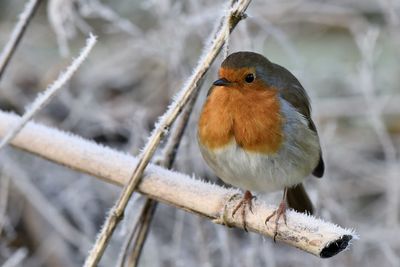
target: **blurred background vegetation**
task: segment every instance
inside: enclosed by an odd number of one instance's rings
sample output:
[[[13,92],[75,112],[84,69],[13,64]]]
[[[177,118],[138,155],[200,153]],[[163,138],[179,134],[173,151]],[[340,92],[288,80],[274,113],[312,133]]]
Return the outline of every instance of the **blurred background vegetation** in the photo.
[[[249,17],[238,25],[230,39],[230,51],[250,50],[264,54],[272,61],[284,66],[297,76],[312,98],[313,115],[320,133],[327,169],[324,179],[308,179],[306,184],[320,217],[356,230],[361,237],[350,249],[330,259],[323,260],[238,229],[229,229],[171,207],[159,205],[139,266],[400,266],[400,171],[399,160],[400,138],[400,2],[395,0],[337,0],[333,1],[315,0],[254,0],[247,11]],[[78,52],[90,30],[98,36],[98,44],[68,85],[36,118],[38,122],[72,132],[105,145],[136,154],[144,144],[158,116],[162,114],[173,96],[190,74],[215,23],[224,11],[224,1],[201,0],[179,1],[170,0],[148,1],[50,0],[42,2],[23,39],[0,82],[0,109],[21,114],[38,93],[45,89]],[[0,155],[0,261],[8,266],[81,266],[89,246],[67,238],[72,229],[92,241],[104,220],[104,216],[120,192],[120,188],[8,147]],[[178,154],[174,169],[220,183],[201,159],[196,142],[196,123],[201,105],[211,81],[215,78],[221,56],[209,72]],[[127,232],[134,220],[141,197],[134,197],[123,222],[118,228],[100,266],[114,266]],[[1,0],[0,5],[0,47],[4,46],[26,1],[18,0]],[[273,203],[278,203],[280,192],[263,196]],[[10,265],[11,257],[20,257],[16,265]]]

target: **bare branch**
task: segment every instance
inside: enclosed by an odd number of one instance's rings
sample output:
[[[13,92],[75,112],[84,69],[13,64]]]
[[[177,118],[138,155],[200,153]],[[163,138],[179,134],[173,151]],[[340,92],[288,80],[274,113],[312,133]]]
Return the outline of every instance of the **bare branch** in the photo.
[[[30,122],[12,142],[14,146],[76,170],[90,174],[111,183],[122,185],[126,184],[131,175],[134,166],[138,163],[138,159],[111,149],[63,132]],[[233,195],[239,192],[234,189],[227,189],[208,183],[190,178],[186,175],[167,170],[151,164],[144,173],[144,178],[138,187],[138,191],[156,200],[205,217],[220,225],[225,222],[231,227],[242,227],[242,222],[240,216],[233,218],[229,216],[237,201],[228,201]],[[280,224],[277,240],[298,248],[319,257],[330,257],[347,248],[350,240],[358,237],[352,230],[344,229],[331,223],[307,215],[289,211],[287,224]],[[248,230],[270,237],[274,235],[274,223],[265,226],[264,222],[267,215],[274,211],[276,207],[266,204],[261,201],[254,201],[253,213],[249,213],[246,218]],[[9,126],[18,121],[19,117],[8,113],[0,112],[0,135],[4,135]]]
[[[161,117],[148,141],[130,178],[112,209],[96,241],[85,262],[85,267],[91,267],[97,265],[107,245],[109,240],[117,225],[122,218],[123,214],[128,202],[136,187],[139,183],[145,169],[165,134],[170,128],[172,124],[180,113],[185,105],[193,95],[198,87],[197,86],[213,62],[220,51],[228,34],[244,16],[244,12],[248,6],[251,0],[242,0],[235,3],[233,7],[229,9],[227,17],[231,17],[229,21],[222,18],[223,22],[221,28],[195,69],[193,74],[188,81],[180,91],[173,102],[165,113]]]
[[[20,248],[14,252],[12,256],[7,259],[2,265],[2,267],[12,267],[21,266],[21,264],[28,255],[28,249],[24,248]]]
[[[19,43],[28,25],[39,5],[42,0],[30,0],[25,6],[24,11],[19,15],[19,19],[12,32],[10,38],[4,48],[0,56],[0,80],[5,70]]]
[[[54,83],[53,83],[46,89],[44,93],[38,95],[31,105],[26,111],[19,122],[15,125],[13,125],[5,136],[0,143],[0,150],[5,146],[15,137],[28,121],[32,119],[34,115],[44,107],[56,94],[65,84],[84,61],[87,57],[94,46],[96,42],[96,38],[94,35],[90,34],[85,46],[82,50],[80,54],[67,68],[65,73],[61,73]]]
[[[8,205],[9,188],[10,178],[8,175],[4,175],[4,174],[0,176],[0,223],[0,236],[1,236],[4,224],[5,224],[6,219],[7,203]]]
[[[125,255],[130,257],[127,257],[123,263],[126,263],[122,266],[127,266],[134,267],[138,265],[142,250],[149,231],[152,220],[157,207],[158,202],[152,199],[148,198],[146,201],[138,222],[136,229],[137,230],[134,236],[132,236],[133,245],[129,255],[127,254]]]
[[[147,199],[142,210],[138,224],[137,231],[136,235],[133,235],[132,238],[134,237],[133,249],[131,254],[127,262],[128,266],[137,266],[140,258],[141,252],[149,230],[150,225],[154,216],[157,205],[157,202],[151,199]],[[175,160],[177,151],[189,120],[190,116],[197,98],[199,90],[196,90],[195,94],[187,105],[185,110],[182,114],[180,119],[173,131],[164,150],[164,155],[160,165],[168,169],[172,168]],[[128,245],[124,250],[124,254],[126,254],[129,247]],[[201,87],[201,82],[197,87]]]

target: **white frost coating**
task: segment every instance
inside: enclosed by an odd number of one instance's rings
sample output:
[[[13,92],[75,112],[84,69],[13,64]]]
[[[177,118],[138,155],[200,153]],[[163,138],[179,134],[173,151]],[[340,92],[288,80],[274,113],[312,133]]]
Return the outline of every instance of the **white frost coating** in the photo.
[[[207,68],[212,64],[208,59],[209,58],[210,50],[212,50],[212,46],[214,46],[216,34],[220,32],[229,34],[229,28],[227,32],[224,28],[220,28],[219,20],[215,27],[213,34],[210,35],[206,42],[209,45],[204,45],[200,56],[195,68],[193,69],[191,74],[187,80],[183,84],[180,90],[172,97],[172,101],[168,106],[165,113],[163,115],[159,116],[157,122],[156,122],[152,131],[148,137],[146,143],[142,149],[141,148],[141,153],[147,150],[160,128],[164,125],[167,120],[173,113],[176,108],[180,103],[187,93],[195,77],[202,69]],[[222,37],[225,39],[227,38],[224,36]],[[229,17],[229,15],[226,16]]]
[[[138,159],[134,157],[84,139],[80,137],[51,128],[30,122],[11,143],[15,146],[74,169],[99,177],[105,180],[122,186],[127,182]],[[240,216],[231,217],[232,210],[237,204],[238,199],[227,203],[228,198],[239,192],[239,190],[230,188],[229,189],[196,179],[187,175],[164,169],[150,163],[144,174],[144,178],[138,188],[140,192],[158,200],[205,216],[217,223],[222,223],[222,214],[226,206],[227,219],[229,224],[238,227],[242,227],[242,221]],[[352,230],[344,229],[334,224],[303,214],[292,211],[287,211],[288,224],[287,228],[283,223],[279,226],[283,234],[278,236],[278,240],[306,251],[320,257],[320,252],[329,244],[337,241],[342,235],[350,235],[354,239],[359,238]],[[276,207],[267,204],[260,200],[255,200],[253,204],[253,213],[247,213],[248,230],[269,236],[273,236],[274,227],[270,224],[266,227],[264,220]],[[0,135],[4,135],[9,126],[20,120],[18,116],[0,111]]]
[[[148,141],[142,149],[141,152],[147,151],[152,144],[151,140],[154,140],[160,129],[165,123],[172,115],[176,109],[181,103],[190,90],[197,75],[204,72],[203,70],[208,69],[213,61],[213,57],[210,57],[211,52],[215,48],[215,44],[217,40],[218,34],[224,42],[229,41],[230,29],[229,20],[233,12],[238,10],[239,6],[243,5],[242,1],[238,1],[231,7],[231,1],[227,9],[224,10],[225,18],[226,18],[221,28],[218,23],[214,31],[210,36],[210,37],[207,41],[208,45],[204,45],[201,55],[197,63],[190,76],[185,82],[180,90],[172,97],[172,101],[169,105],[166,111],[163,115],[159,117],[155,127],[148,138]],[[229,51],[227,46],[224,51],[226,53]],[[224,59],[225,57],[228,55],[224,55]]]
[[[201,55],[197,63],[190,76],[184,83],[181,89],[172,97],[172,101],[167,108],[166,112],[158,118],[158,119],[153,130],[149,136],[145,145],[141,150],[141,152],[147,151],[152,144],[152,142],[160,129],[165,123],[172,115],[176,109],[181,103],[187,94],[193,82],[198,74],[203,72],[204,69],[208,69],[212,62],[213,62],[210,58],[210,53],[215,45],[216,37],[219,33],[224,41],[229,40],[230,30],[229,23],[227,23],[232,13],[242,3],[238,2],[234,6],[224,10],[226,19],[221,28],[219,24],[217,24],[213,33],[207,41],[208,45],[204,45]]]
[[[223,195],[228,193],[233,194],[240,193],[240,190],[235,188],[229,188],[223,187],[202,179],[196,179],[194,175],[191,177],[185,174],[174,171],[170,169],[168,170],[163,168],[159,166],[150,164],[148,169],[145,172],[145,176],[162,177],[162,181],[167,183],[171,185],[188,188],[192,191],[197,192],[195,193],[201,194],[208,193],[206,194],[215,193]]]
[[[24,247],[17,249],[4,263],[3,261],[2,267],[9,267],[22,266],[21,264],[28,255],[28,249]]]
[[[40,93],[31,105],[27,108],[25,113],[20,120],[17,125],[12,127],[1,141],[0,144],[0,150],[12,140],[32,117],[48,103],[63,86],[71,77],[78,68],[84,61],[94,46],[96,42],[97,37],[91,34],[86,41],[86,45],[81,51],[78,57],[68,67],[65,72],[60,74],[56,81],[47,88],[44,93]]]
[[[44,125],[33,122],[29,122],[24,128],[22,135],[28,132],[34,132],[41,136],[52,137],[53,140],[62,140],[66,144],[65,146],[73,150],[81,150],[84,157],[88,157],[95,156],[101,158],[106,162],[115,166],[120,166],[117,168],[133,168],[139,160],[125,152],[118,151],[111,148],[87,139],[81,137],[72,133],[63,131],[55,128],[51,128]],[[226,193],[239,193],[239,189],[225,188],[203,180],[195,179],[194,174],[192,177],[172,170],[168,170],[156,165],[150,163],[143,176],[152,176],[154,180],[157,177],[162,177],[162,181],[171,184],[179,184],[185,187],[193,189],[199,192],[210,192],[210,188],[217,193],[223,194]],[[9,125],[15,124],[16,122],[20,120],[20,116],[10,113],[0,111],[0,125],[0,133]],[[128,177],[120,176],[120,181],[113,180],[112,182],[123,185]],[[3,126],[3,123],[8,124]],[[30,141],[35,142],[35,140]]]
[[[10,54],[18,41],[19,37],[23,32],[25,27],[28,22],[29,18],[32,14],[36,5],[37,5],[39,0],[29,0],[31,1],[27,2],[22,13],[19,16],[19,17],[18,21],[11,34],[11,35],[0,56],[0,73],[2,72],[5,65],[9,58]]]
[[[226,16],[225,29],[225,38],[224,43],[225,41],[223,48],[223,57],[224,59],[228,57],[229,51],[230,32],[230,16]],[[229,14],[231,12],[226,12],[226,14]],[[231,9],[230,6],[229,4],[229,9]]]
[[[287,219],[289,224],[291,221],[303,224],[304,227],[310,229],[315,229],[319,232],[329,232],[334,233],[340,235],[351,235],[355,239],[359,239],[359,237],[353,229],[343,228],[338,225],[310,215],[302,213],[299,213],[293,210],[287,210]]]

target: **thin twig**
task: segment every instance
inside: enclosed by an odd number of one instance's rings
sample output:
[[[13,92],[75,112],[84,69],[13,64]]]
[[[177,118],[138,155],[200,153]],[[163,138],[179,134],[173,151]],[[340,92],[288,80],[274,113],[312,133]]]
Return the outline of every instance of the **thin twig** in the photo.
[[[4,48],[0,56],[0,81],[3,74],[19,43],[30,21],[38,8],[39,4],[40,4],[41,0],[30,0],[25,6],[24,11],[19,15],[19,19],[12,32],[10,38]]]
[[[5,174],[12,177],[12,182],[15,188],[24,195],[32,206],[34,208],[46,219],[63,238],[80,249],[83,254],[86,250],[90,248],[90,239],[68,222],[58,210],[38,189],[30,180],[22,168],[6,155],[2,155],[1,163],[2,163]]]
[[[144,204],[142,205],[140,213],[136,222],[136,223],[132,224],[132,226],[127,235],[127,237],[124,242],[122,246],[120,255],[118,260],[116,266],[121,267],[125,266],[125,262],[126,263],[129,256],[130,249],[133,247],[132,242],[137,239],[137,235],[141,231],[137,228],[142,226],[145,219],[145,215],[147,211],[152,204],[153,203],[149,203],[149,199],[147,197]]]
[[[15,251],[2,265],[2,267],[13,267],[22,266],[21,262],[22,263],[28,255],[29,253],[27,248],[23,247]]]
[[[6,220],[6,215],[8,199],[9,191],[10,178],[8,175],[4,174],[3,174],[1,175],[0,176],[0,185],[1,183],[0,192],[0,235],[1,237],[2,230]]]
[[[186,128],[196,100],[203,83],[203,79],[198,85],[195,94],[189,102],[184,112],[181,116],[181,120],[174,129],[174,131],[169,140],[164,150],[164,156],[160,165],[168,169],[172,168],[175,160],[177,151]],[[134,228],[138,229],[138,233],[131,238],[135,238],[133,245],[133,249],[126,265],[124,266],[130,266],[135,267],[138,265],[142,249],[145,241],[147,237],[150,225],[154,216],[157,205],[156,201],[147,198],[145,205],[151,207],[147,209],[143,209],[140,218],[147,218],[142,220],[138,221],[139,226]],[[224,59],[229,55],[229,42],[230,30],[228,26],[223,49]],[[218,26],[211,36],[217,36],[219,30]],[[235,1],[231,0],[229,4],[229,8],[232,8]],[[226,22],[229,26],[231,16],[227,16]],[[126,255],[128,247],[127,247],[123,251]]]
[[[145,204],[145,208],[138,223],[137,233],[134,237],[132,250],[129,255],[125,262],[124,266],[134,267],[137,266],[140,258],[144,243],[147,238],[148,233],[154,215],[158,204],[158,202],[152,199],[148,198]]]
[[[179,122],[176,126],[164,150],[164,154],[163,159],[160,165],[168,169],[172,168],[174,163],[179,146],[186,128],[195,103],[200,90],[197,90],[187,105],[184,112],[181,114],[181,118]],[[138,265],[140,257],[149,229],[151,223],[157,206],[157,202],[151,199],[147,199],[145,205],[150,208],[143,209],[143,213],[139,216],[142,220],[138,221],[138,232],[133,243],[133,249],[128,260],[126,266],[130,266],[134,267]],[[197,86],[201,89],[202,82]]]
[[[93,267],[97,265],[100,260],[109,241],[117,225],[122,218],[126,207],[133,192],[139,183],[145,169],[165,134],[182,110],[185,105],[196,90],[198,84],[217,56],[223,45],[227,32],[226,28],[233,29],[240,20],[244,18],[244,13],[251,0],[243,0],[236,3],[234,7],[228,13],[231,18],[228,24],[224,22],[221,30],[199,62],[193,74],[185,85],[180,91],[173,102],[168,109],[160,119],[152,134],[144,148],[135,169],[128,182],[124,187],[116,203],[111,210],[110,214],[107,218],[96,241],[85,262],[85,267]]]
[[[119,262],[116,266],[136,266],[140,257],[141,252],[148,233],[149,226],[151,223],[157,206],[157,202],[151,199],[146,198],[145,203],[143,203],[141,211],[137,223],[133,225],[127,239],[122,248]],[[186,107],[184,112],[180,116],[181,118],[174,128],[169,139],[164,149],[164,155],[162,160],[160,160],[159,165],[170,169],[173,165],[178,148],[179,148],[180,142],[184,133],[192,111],[194,105],[198,95],[199,90],[197,90],[195,94]],[[133,250],[128,259],[129,249],[133,248]],[[199,87],[201,88],[202,84],[200,82]],[[130,264],[126,264],[127,260]]]
[[[106,181],[122,186],[126,184],[131,175],[133,167],[137,164],[139,159],[128,155],[60,131],[30,122],[11,143],[15,146],[71,168],[100,178]],[[237,199],[230,201],[231,196],[240,192],[232,188],[225,188],[169,170],[150,164],[137,190],[141,193],[153,199],[196,214],[202,216],[219,224],[226,224],[233,227],[243,228],[241,216],[231,217],[232,211],[237,203]],[[287,215],[287,227],[282,221],[279,225],[279,232],[277,240],[305,251],[319,257],[330,257],[347,248],[350,240],[358,237],[354,232],[305,214],[289,211]],[[277,206],[269,205],[259,200],[254,200],[253,212],[246,215],[247,226],[248,230],[270,237],[274,236],[275,224],[264,224],[266,214],[271,214]],[[18,121],[19,117],[8,113],[0,112],[0,136],[4,134],[9,126]]]
[[[19,122],[14,126],[12,127],[1,141],[0,144],[0,150],[10,142],[21,130],[25,126],[28,121],[32,119],[34,115],[44,107],[56,94],[65,84],[84,61],[86,59],[96,42],[96,37],[94,35],[90,34],[85,46],[82,50],[78,57],[69,65],[65,72],[66,73],[61,73],[54,83],[53,83],[46,89],[44,93],[38,95],[31,105],[26,111]]]
[[[182,114],[179,122],[171,135],[171,137],[164,150],[163,160],[160,165],[165,167],[169,169],[173,166],[179,146],[182,138],[185,131],[191,115],[194,106],[196,102],[199,91],[198,90],[187,105],[185,110]],[[198,86],[201,87],[201,85]]]

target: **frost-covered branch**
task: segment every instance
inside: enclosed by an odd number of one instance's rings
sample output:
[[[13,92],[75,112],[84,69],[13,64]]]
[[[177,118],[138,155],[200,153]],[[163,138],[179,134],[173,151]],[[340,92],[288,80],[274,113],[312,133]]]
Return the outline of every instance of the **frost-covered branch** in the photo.
[[[11,257],[9,257],[6,261],[2,263],[2,267],[8,267],[21,266],[21,265],[24,260],[28,255],[29,254],[27,249],[25,248],[20,248],[14,252]]]
[[[139,159],[128,155],[60,131],[30,122],[11,143],[14,146],[76,170],[98,177],[108,182],[122,186],[127,182]],[[175,172],[150,164],[145,173],[141,183],[139,184],[138,191],[156,200],[208,218],[216,223],[222,224],[224,218],[230,226],[242,228],[242,222],[240,216],[232,218],[231,214],[236,201],[227,202],[229,198],[239,191],[232,189],[227,189],[219,186],[194,179],[186,175]],[[279,232],[277,240],[298,248],[319,257],[330,257],[347,248],[351,239],[357,238],[354,232],[325,221],[289,210],[287,226],[282,223],[279,227]],[[274,211],[276,207],[268,205],[256,199],[253,209],[253,213],[248,213],[246,218],[248,230],[270,237],[274,236],[274,225],[269,223],[266,227],[264,222],[267,215]],[[8,113],[0,112],[0,136],[4,135],[8,128],[21,118]]]
[[[69,65],[65,72],[60,74],[56,80],[42,93],[37,96],[37,97],[27,109],[21,119],[17,124],[12,126],[4,137],[0,142],[0,150],[5,146],[15,137],[28,121],[32,119],[34,115],[44,107],[56,94],[65,84],[71,77],[87,57],[94,46],[96,42],[97,37],[91,34],[90,35],[85,46],[82,50],[78,57]]]
[[[140,156],[136,166],[132,173],[130,178],[125,185],[120,195],[106,220],[104,225],[101,230],[96,241],[85,262],[84,266],[89,267],[93,267],[97,265],[117,225],[122,218],[125,209],[147,166],[161,141],[186,104],[198,89],[198,85],[213,62],[219,53],[226,39],[226,35],[236,26],[239,21],[245,17],[244,13],[250,3],[251,0],[239,0],[233,4],[222,18],[221,26],[218,32],[211,41],[209,45],[205,50],[192,75],[180,90],[167,110],[160,118],[146,144]],[[224,18],[229,17],[229,19]]]
[[[137,229],[132,237],[133,244],[131,252],[128,259],[127,256],[129,246],[125,247],[123,254],[121,266],[125,263],[125,265],[135,267],[138,265],[142,249],[146,240],[149,229],[157,207],[157,201],[147,198],[139,218],[138,225],[133,226]],[[175,125],[171,133],[163,153],[163,158],[160,160],[159,165],[170,170],[175,162],[177,152],[195,103],[198,95],[199,89],[194,96],[190,100],[181,116],[179,121]],[[201,87],[201,83],[197,86]]]
[[[19,15],[19,19],[12,32],[10,38],[6,44],[0,56],[0,80],[2,76],[8,64],[8,63],[16,49],[30,21],[38,7],[41,1],[42,0],[30,0],[25,6],[23,12]]]

